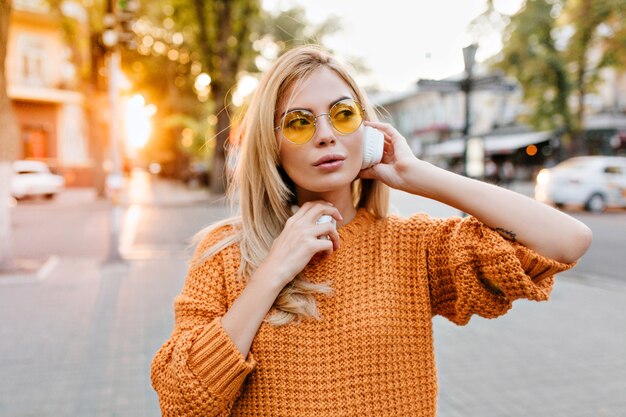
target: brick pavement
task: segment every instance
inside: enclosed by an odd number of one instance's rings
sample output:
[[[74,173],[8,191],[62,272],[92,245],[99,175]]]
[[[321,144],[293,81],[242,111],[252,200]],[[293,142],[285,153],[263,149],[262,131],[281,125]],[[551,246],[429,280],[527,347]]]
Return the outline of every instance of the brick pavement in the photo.
[[[436,351],[440,376],[440,415],[449,417],[466,416],[495,417],[516,416],[553,417],[626,416],[626,318],[625,312],[626,287],[608,289],[591,287],[572,278],[573,274],[564,273],[558,278],[550,301],[544,304],[518,300],[508,314],[496,320],[488,320],[474,317],[466,327],[458,327],[440,318],[435,318]]]
[[[169,335],[173,321],[172,300],[182,286],[186,265],[179,252],[165,251],[152,258],[133,260],[124,265],[103,265],[94,259],[64,258],[41,280],[29,280],[0,283],[0,416],[15,417],[38,416],[159,416],[157,399],[149,384],[149,365],[153,354]],[[509,314],[497,320],[473,319],[467,327],[457,327],[438,317],[434,322],[436,350],[440,379],[440,417],[569,416],[626,416],[626,288],[617,284],[604,288],[592,286],[574,273],[565,273],[557,282],[551,301],[547,303],[517,302]]]
[[[149,384],[149,364],[153,355],[171,329],[172,315],[171,309],[172,295],[179,291],[186,268],[184,260],[164,258],[130,262],[125,265],[104,265],[92,259],[65,259],[43,281],[0,285],[0,416],[12,417],[41,416],[59,417],[64,416],[159,416],[157,400]]]

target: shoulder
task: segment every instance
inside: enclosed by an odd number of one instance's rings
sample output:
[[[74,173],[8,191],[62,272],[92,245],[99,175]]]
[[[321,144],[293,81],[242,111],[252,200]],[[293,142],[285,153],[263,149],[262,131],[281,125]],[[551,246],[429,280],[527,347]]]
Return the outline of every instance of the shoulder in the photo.
[[[212,225],[200,231],[193,239],[196,244],[196,251],[204,251],[209,249],[219,243],[223,240],[236,235],[239,229],[232,224],[225,224],[223,225]]]
[[[220,258],[222,253],[225,252],[224,249],[238,242],[240,235],[240,225],[232,221],[222,221],[207,227],[199,232],[194,236],[193,241],[196,245],[193,257],[191,262],[191,266],[197,266],[210,260]]]
[[[394,213],[381,217],[367,213],[370,216],[366,230],[357,239],[367,241],[376,241],[384,247],[387,246],[397,248],[403,245],[408,245],[407,247],[413,248],[418,242],[422,241],[436,229],[442,219],[434,218],[425,213],[416,213],[409,216],[404,216]]]
[[[394,213],[382,218],[378,219],[380,226],[391,232],[399,233],[420,234],[426,232],[439,225],[442,219],[434,218],[425,213],[416,213],[409,216],[403,216]]]

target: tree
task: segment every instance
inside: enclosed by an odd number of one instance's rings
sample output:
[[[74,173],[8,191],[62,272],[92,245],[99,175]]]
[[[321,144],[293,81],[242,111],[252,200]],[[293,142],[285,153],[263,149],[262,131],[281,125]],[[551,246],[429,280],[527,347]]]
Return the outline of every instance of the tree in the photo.
[[[336,18],[331,18],[317,25],[307,24],[303,8],[293,8],[274,15],[260,9],[258,0],[213,1],[189,0],[162,0],[144,4],[138,26],[139,56],[129,51],[128,60],[134,68],[130,73],[136,83],[152,91],[154,99],[160,101],[159,109],[166,108],[164,123],[176,140],[182,128],[193,129],[195,141],[185,151],[195,150],[211,157],[211,191],[218,194],[223,192],[225,184],[224,170],[226,146],[232,121],[231,117],[237,110],[231,101],[242,74],[255,75],[259,72],[258,64],[268,64],[287,46],[308,42],[321,43],[326,35],[335,31],[339,26]],[[142,50],[143,39],[154,45],[159,41],[163,52],[156,54],[149,49]],[[168,139],[164,136],[149,146],[152,150],[167,148]],[[201,76],[211,84],[200,83],[207,87],[198,91],[196,83]],[[175,150],[177,146],[170,137],[168,149]],[[169,52],[179,59],[168,60]],[[175,39],[185,39],[176,45]],[[137,66],[131,62],[141,62]],[[199,141],[203,146],[196,146]]]
[[[0,130],[0,270],[10,270],[14,266],[12,249],[11,228],[11,220],[9,203],[10,199],[10,187],[12,172],[12,162],[18,157],[19,143],[19,130],[12,109],[12,105],[7,93],[6,61],[8,41],[8,33],[10,17],[12,7],[11,0],[0,0],[0,126],[3,126]]]
[[[525,102],[532,111],[530,119],[533,126],[539,129],[557,129],[563,132],[563,144],[567,153],[577,153],[582,143],[582,133],[584,129],[585,97],[592,92],[601,78],[601,69],[610,66],[623,69],[626,64],[626,0],[526,0],[521,9],[511,17],[503,33],[503,49],[496,66],[516,77],[523,86]]]
[[[224,176],[226,151],[225,146],[228,140],[230,124],[228,92],[236,85],[238,73],[246,68],[255,55],[250,38],[253,28],[258,28],[260,21],[260,6],[258,0],[193,0],[192,4],[197,22],[197,39],[202,55],[202,62],[211,80],[212,101],[215,106],[217,119],[215,148],[211,176],[211,192],[218,194],[223,193],[226,185]]]
[[[531,110],[530,123],[539,129],[561,129],[567,138],[576,129],[568,104],[568,98],[571,93],[571,84],[567,69],[567,62],[555,39],[557,28],[555,15],[561,3],[541,0],[528,0],[518,13],[512,16],[503,34],[503,42],[502,59],[495,65],[514,77],[523,85],[525,101]]]
[[[614,58],[618,52],[609,46],[613,43],[626,41],[623,32],[626,27],[624,23],[626,11],[626,0],[571,0],[566,3],[564,10],[564,22],[573,28],[573,34],[568,44],[566,55],[573,68],[573,87],[577,98],[576,117],[577,126],[582,127],[585,108],[585,96],[593,89],[600,79],[600,70],[610,65],[617,66],[618,62]],[[601,55],[594,59],[590,56],[593,49],[601,51]]]

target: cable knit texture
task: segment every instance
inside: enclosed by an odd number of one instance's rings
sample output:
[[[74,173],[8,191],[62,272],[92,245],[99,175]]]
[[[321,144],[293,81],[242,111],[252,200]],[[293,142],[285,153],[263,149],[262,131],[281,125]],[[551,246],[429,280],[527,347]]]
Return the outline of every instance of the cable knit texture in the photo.
[[[315,256],[303,272],[310,282],[330,282],[335,293],[317,297],[321,320],[310,319],[280,327],[262,324],[254,340],[248,357],[244,359],[221,326],[220,320],[246,285],[238,279],[239,250],[237,245],[232,245],[189,272],[182,292],[175,300],[175,326],[173,334],[155,356],[151,371],[152,383],[159,396],[163,416],[436,416],[437,383],[432,330],[432,316],[439,314],[458,324],[466,324],[474,313],[491,319],[506,313],[515,299],[548,300],[554,274],[572,267],[543,257],[519,244],[509,242],[474,218],[434,219],[421,213],[404,219],[395,215],[380,219],[360,208],[354,220],[340,229],[341,247],[329,259]],[[224,226],[205,238],[196,251],[197,256],[232,231]]]

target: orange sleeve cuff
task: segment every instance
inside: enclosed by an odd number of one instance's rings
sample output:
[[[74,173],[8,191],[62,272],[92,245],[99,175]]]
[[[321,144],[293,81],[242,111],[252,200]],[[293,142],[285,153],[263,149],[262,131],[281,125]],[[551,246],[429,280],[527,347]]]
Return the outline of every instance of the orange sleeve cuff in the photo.
[[[254,368],[256,363],[251,353],[246,361],[221,325],[219,316],[202,330],[194,342],[189,352],[189,367],[197,376],[205,381],[212,388],[213,392],[226,398],[233,398],[241,387],[246,377]]]
[[[542,281],[544,278],[554,276],[554,275],[569,269],[575,266],[576,262],[566,264],[545,257],[520,244],[515,243],[515,256],[519,259],[521,266],[528,276],[536,283]]]

